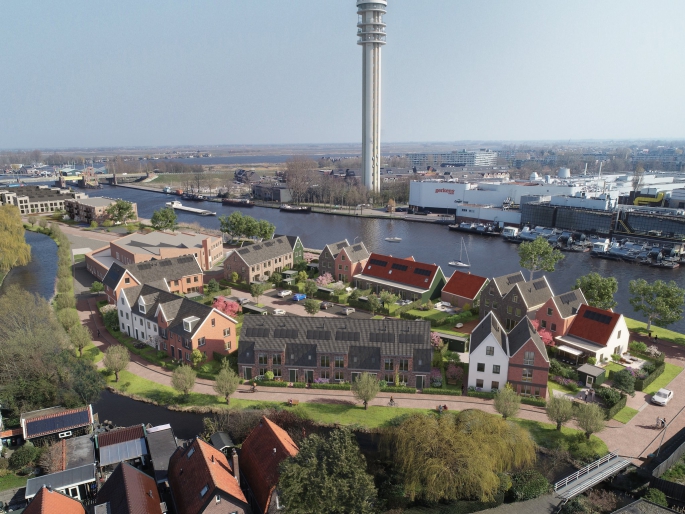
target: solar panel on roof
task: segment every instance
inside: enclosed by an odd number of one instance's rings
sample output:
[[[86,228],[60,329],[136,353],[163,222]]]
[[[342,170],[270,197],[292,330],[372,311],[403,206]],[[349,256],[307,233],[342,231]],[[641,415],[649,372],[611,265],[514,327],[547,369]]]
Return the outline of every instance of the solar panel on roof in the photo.
[[[183,257],[178,259],[177,262],[179,263],[183,263],[192,262],[194,259],[194,257],[190,256],[186,257]]]
[[[370,259],[369,262],[370,264],[384,267],[387,266],[387,261],[385,261],[377,259]]]
[[[525,280],[523,276],[519,274],[509,277],[507,281],[508,285],[512,285],[520,282]]]
[[[399,343],[419,344],[423,342],[423,337],[419,334],[414,334],[400,333],[399,336]]]
[[[424,269],[420,268],[415,268],[413,273],[424,276],[430,276],[432,271]]]
[[[63,414],[58,414],[49,418],[30,420],[26,422],[26,432],[28,437],[32,437],[41,434],[48,434],[62,431],[70,428],[88,425],[90,421],[88,409],[85,409],[77,412],[71,412]]]
[[[408,267],[407,265],[397,264],[399,263],[393,263],[391,266],[392,269],[402,271],[407,271]]]
[[[336,341],[360,341],[360,332],[341,331],[339,329],[336,333]]]
[[[289,338],[293,339],[298,337],[298,330],[296,329],[274,329],[274,338]]]
[[[585,310],[584,317],[591,320],[596,321],[603,324],[610,324],[612,319],[610,316],[593,311]]]
[[[569,292],[571,293],[566,293],[560,296],[560,299],[562,303],[567,304],[578,300],[577,296],[575,292]]]
[[[244,255],[250,252],[250,248],[248,247],[249,248],[245,248],[238,250],[238,252],[239,254]]]
[[[362,246],[360,245],[356,245],[354,246],[353,247],[353,251],[358,252],[356,251],[360,251],[362,250]]]
[[[161,266],[170,266],[173,264],[169,261],[163,261],[158,264]]]
[[[260,250],[264,247],[261,245],[253,245],[252,248],[256,251]]]
[[[320,340],[331,340],[331,332],[326,330],[307,330],[307,339]]]
[[[138,267],[139,270],[145,270],[153,268],[151,264],[139,264]]]
[[[246,336],[249,337],[268,337],[269,333],[269,329],[267,328],[247,328],[246,331]]]
[[[337,249],[340,250],[344,248],[349,245],[346,242],[342,242],[337,244]]]
[[[395,341],[395,334],[387,332],[382,332],[378,333],[370,333],[369,338],[371,342],[394,343]]]
[[[545,289],[547,286],[545,281],[543,280],[539,280],[535,282],[533,282],[533,285],[536,291],[538,290]]]
[[[269,247],[273,246],[274,244],[274,243],[269,241],[269,242],[264,243],[264,246]]]

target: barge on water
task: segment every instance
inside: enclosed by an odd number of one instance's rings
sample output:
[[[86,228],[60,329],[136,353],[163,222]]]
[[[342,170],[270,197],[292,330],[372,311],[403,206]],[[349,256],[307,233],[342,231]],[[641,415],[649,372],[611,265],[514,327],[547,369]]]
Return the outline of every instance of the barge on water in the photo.
[[[184,206],[180,201],[173,201],[171,202],[166,202],[166,206],[173,208],[173,209],[200,215],[203,216],[215,216],[216,212]]]

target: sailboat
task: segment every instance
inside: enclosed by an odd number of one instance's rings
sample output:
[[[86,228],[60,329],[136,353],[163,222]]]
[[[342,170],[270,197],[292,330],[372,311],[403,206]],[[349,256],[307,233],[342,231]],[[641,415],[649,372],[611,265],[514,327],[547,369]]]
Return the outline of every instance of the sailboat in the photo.
[[[460,252],[460,256],[458,260],[449,261],[449,265],[455,267],[470,267],[470,264],[463,237],[462,236],[461,243]],[[466,262],[463,261],[462,256],[463,258],[463,253],[466,253]]]

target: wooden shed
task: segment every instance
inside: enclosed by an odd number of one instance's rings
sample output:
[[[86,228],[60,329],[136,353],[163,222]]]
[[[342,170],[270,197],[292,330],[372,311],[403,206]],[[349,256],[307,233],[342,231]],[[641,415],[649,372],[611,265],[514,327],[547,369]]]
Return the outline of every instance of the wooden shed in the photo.
[[[606,370],[589,364],[585,364],[577,369],[579,377],[579,381],[583,383],[587,387],[592,387],[600,385],[606,380]]]

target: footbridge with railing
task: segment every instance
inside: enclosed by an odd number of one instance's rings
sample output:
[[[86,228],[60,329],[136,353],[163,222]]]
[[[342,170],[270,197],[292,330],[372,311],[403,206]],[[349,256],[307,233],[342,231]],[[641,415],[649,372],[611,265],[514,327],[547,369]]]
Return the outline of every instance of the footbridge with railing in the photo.
[[[619,455],[618,451],[614,451],[563,479],[554,484],[554,494],[564,502],[564,503],[572,498],[608,478],[616,474],[631,464],[631,461]]]

